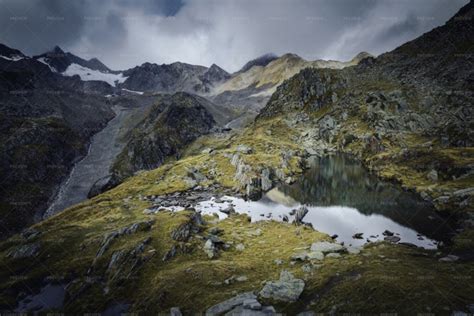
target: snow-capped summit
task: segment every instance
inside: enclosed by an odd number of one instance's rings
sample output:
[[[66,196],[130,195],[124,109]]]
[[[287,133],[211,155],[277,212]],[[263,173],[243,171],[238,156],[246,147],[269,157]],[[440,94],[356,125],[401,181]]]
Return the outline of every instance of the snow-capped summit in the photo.
[[[37,60],[49,66],[52,71],[60,73],[65,76],[72,76],[77,75],[84,81],[104,81],[112,86],[125,81],[126,77],[125,78],[121,72],[111,70],[98,59],[96,58],[92,58],[88,60],[83,59],[69,52],[64,52],[59,46],[55,46],[52,50],[40,55],[33,57]]]

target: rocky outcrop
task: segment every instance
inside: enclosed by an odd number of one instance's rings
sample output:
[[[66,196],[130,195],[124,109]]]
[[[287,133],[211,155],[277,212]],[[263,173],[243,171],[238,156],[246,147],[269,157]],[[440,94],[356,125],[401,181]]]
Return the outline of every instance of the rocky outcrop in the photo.
[[[216,123],[213,117],[200,101],[195,96],[185,93],[177,93],[170,96],[163,96],[140,123],[127,135],[128,141],[124,149],[118,156],[112,168],[112,177],[108,185],[110,187],[119,183],[124,179],[139,170],[153,169],[159,166],[169,157],[173,157],[178,158],[182,149],[197,138],[202,135],[209,133]]]

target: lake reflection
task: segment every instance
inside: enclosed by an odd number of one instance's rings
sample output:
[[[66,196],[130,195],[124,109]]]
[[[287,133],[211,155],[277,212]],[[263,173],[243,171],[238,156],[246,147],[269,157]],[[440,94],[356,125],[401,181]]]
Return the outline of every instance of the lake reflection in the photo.
[[[274,219],[281,220],[285,214],[291,220],[290,211],[302,205],[306,205],[309,211],[303,220],[312,224],[315,229],[332,235],[338,234],[337,240],[348,245],[360,246],[369,241],[384,240],[382,233],[386,230],[393,232],[400,238],[400,242],[406,242],[430,249],[435,249],[438,241],[447,240],[452,231],[450,225],[426,202],[413,193],[404,191],[398,186],[391,183],[380,181],[376,176],[372,175],[357,161],[345,155],[335,155],[321,158],[314,157],[311,162],[311,168],[295,183],[291,185],[280,185],[270,191],[259,201],[246,201],[242,199],[231,197],[226,197],[228,201],[224,203],[216,203],[212,200],[199,203],[197,208],[204,213],[211,214],[233,203],[237,212],[250,214],[253,221]],[[351,237],[357,233],[363,233],[362,239],[355,239]],[[219,217],[224,218],[225,214],[219,212]]]

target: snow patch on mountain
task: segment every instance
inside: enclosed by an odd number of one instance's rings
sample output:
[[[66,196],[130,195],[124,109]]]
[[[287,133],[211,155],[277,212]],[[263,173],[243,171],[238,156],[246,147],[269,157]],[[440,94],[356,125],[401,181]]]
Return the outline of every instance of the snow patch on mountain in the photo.
[[[44,57],[40,57],[42,58],[39,58],[36,60],[48,66],[52,72],[57,72],[57,70],[46,61]]]
[[[106,73],[95,70],[81,66],[74,63],[68,66],[68,67],[62,74],[66,76],[70,76],[79,75],[82,81],[104,81],[108,83],[112,86],[114,86],[118,83],[122,83],[129,77],[125,77],[122,73],[115,74],[113,73]]]
[[[0,58],[1,58],[11,61],[18,61],[24,59],[24,57],[23,56],[15,55],[9,57],[1,55],[0,54]]]

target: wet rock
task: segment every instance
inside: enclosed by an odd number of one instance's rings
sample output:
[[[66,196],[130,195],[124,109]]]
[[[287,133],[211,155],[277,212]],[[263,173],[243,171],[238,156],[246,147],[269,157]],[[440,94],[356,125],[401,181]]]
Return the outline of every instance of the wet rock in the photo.
[[[262,170],[261,175],[261,188],[263,191],[267,191],[271,189],[273,186],[272,175],[272,171],[270,168],[266,168]]]
[[[284,222],[288,222],[289,220],[288,216],[287,215],[283,215],[282,217],[282,221]]]
[[[320,252],[324,254],[334,252],[343,252],[346,250],[345,247],[340,244],[324,241],[322,242],[317,242],[312,244],[311,247],[311,251],[316,252]]]
[[[279,301],[288,302],[293,302],[297,301],[304,289],[305,284],[303,280],[294,278],[294,276],[290,272],[283,270],[280,275],[280,279],[277,281],[271,281],[266,283],[264,287],[260,292],[259,295],[264,298],[271,299]]]
[[[303,206],[301,206],[296,210],[295,215],[294,223],[297,225],[301,225],[303,219],[308,212],[308,211],[307,207]]]
[[[255,201],[259,200],[262,196],[262,189],[261,178],[259,177],[254,177],[250,179],[249,180],[246,187],[246,196],[251,200]]]
[[[35,242],[37,243],[32,243],[19,246],[8,252],[7,257],[14,258],[14,259],[27,258],[36,257],[39,253],[41,247],[39,242]]]
[[[394,233],[388,230],[385,230],[382,234],[385,236],[393,236],[394,234]]]
[[[233,206],[231,205],[230,205],[227,208],[220,210],[222,213],[229,215],[237,213],[236,212]]]
[[[392,243],[396,243],[400,241],[401,239],[400,237],[396,236],[387,236],[383,238],[385,239],[383,240],[388,241]]]
[[[352,238],[355,239],[363,239],[363,233],[357,233],[353,235]]]
[[[182,316],[182,314],[179,307],[172,307],[170,310],[170,316]]]

